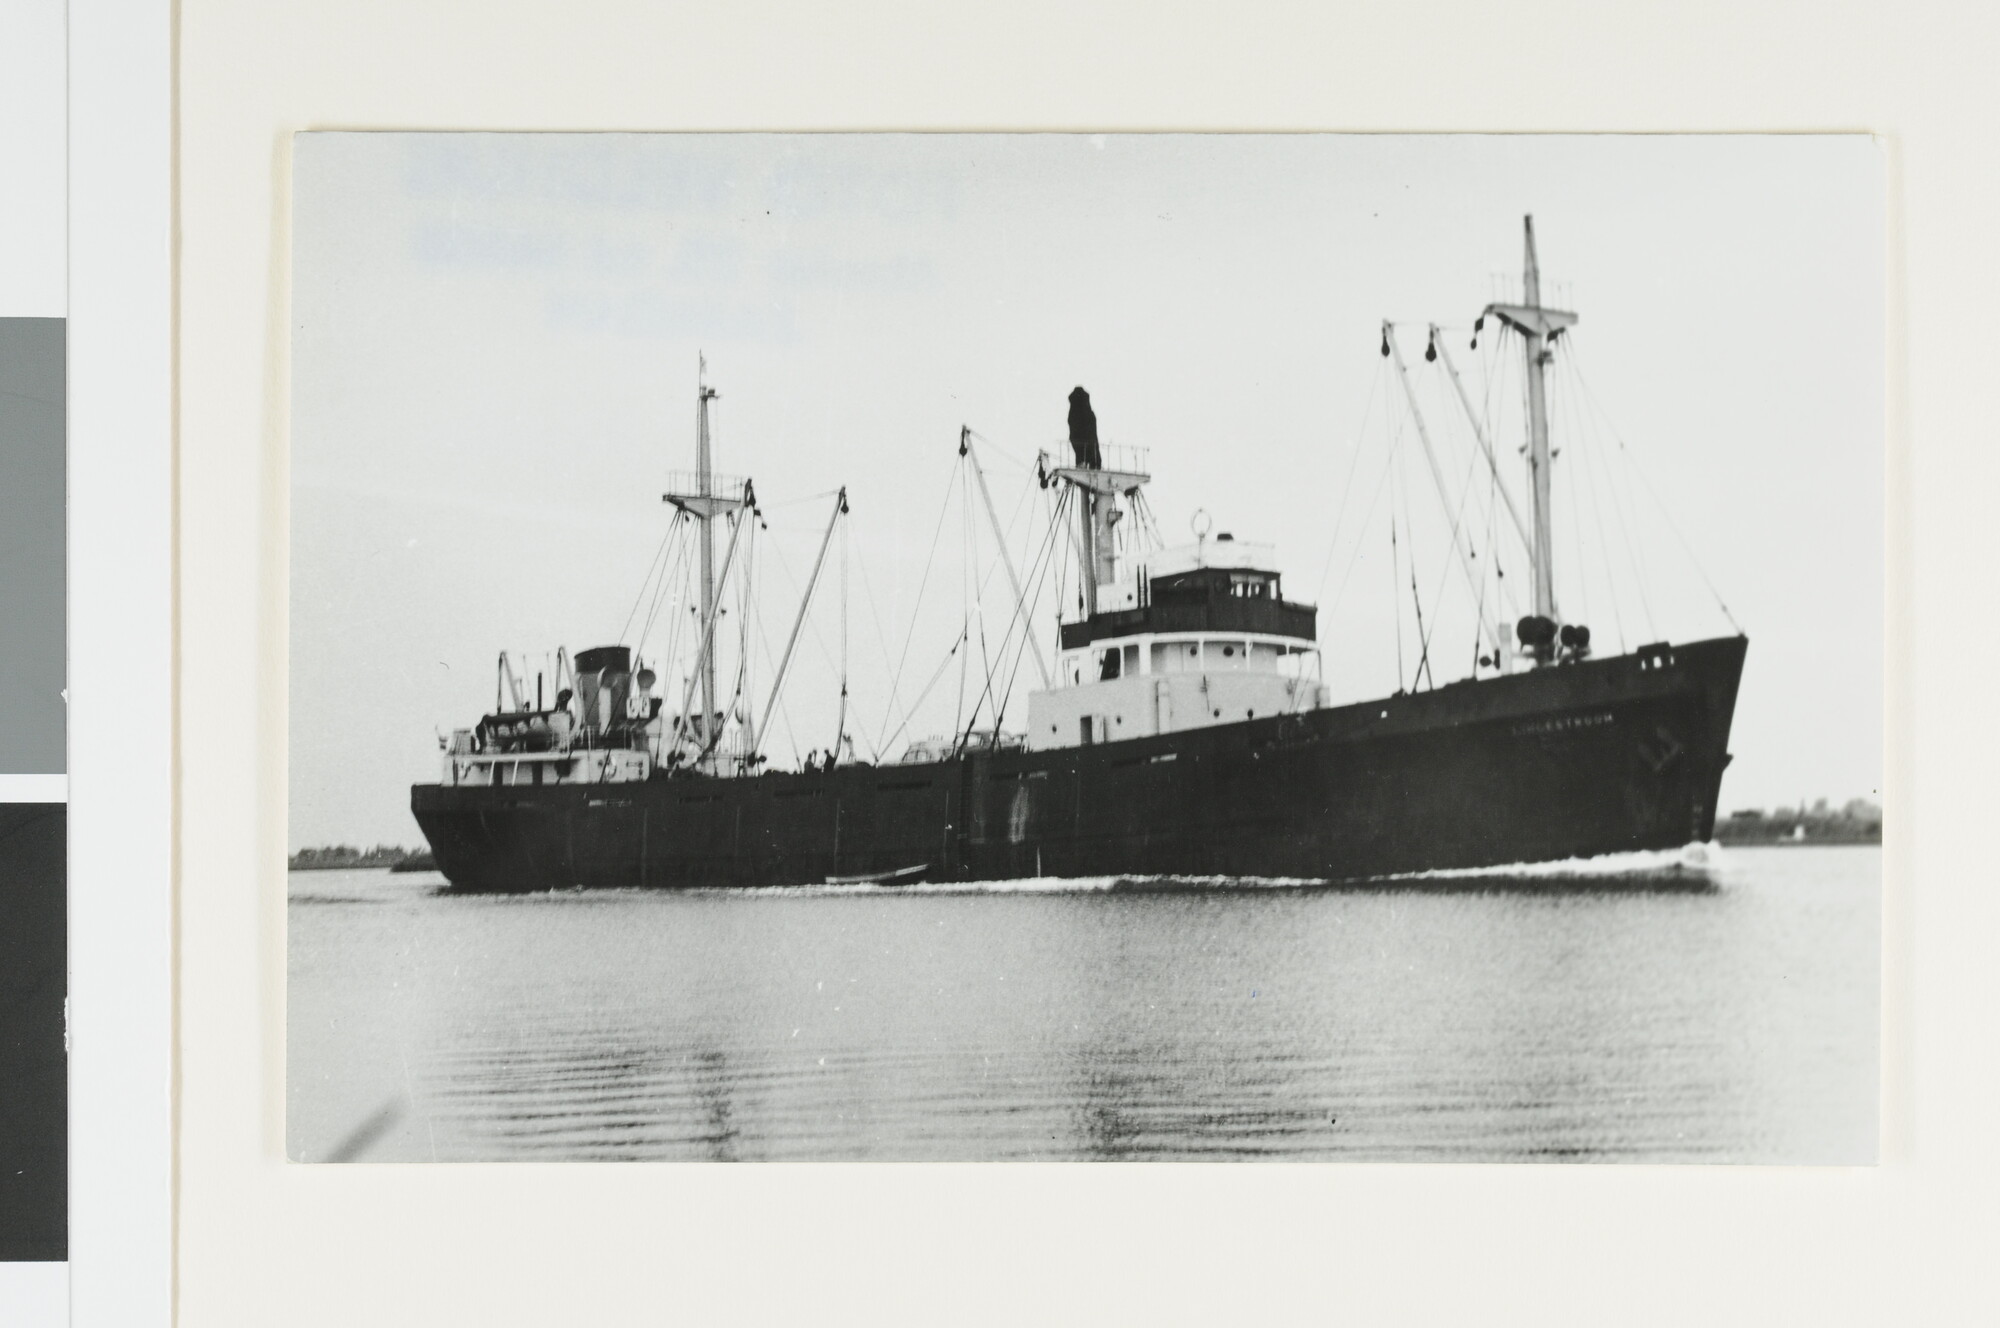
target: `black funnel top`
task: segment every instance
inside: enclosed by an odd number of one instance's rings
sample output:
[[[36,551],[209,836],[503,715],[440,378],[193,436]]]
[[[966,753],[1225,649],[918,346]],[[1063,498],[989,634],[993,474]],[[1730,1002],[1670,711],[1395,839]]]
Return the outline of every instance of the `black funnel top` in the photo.
[[[1079,385],[1069,395],[1069,409],[1068,418],[1069,440],[1075,454],[1076,465],[1083,468],[1101,469],[1102,464],[1095,416],[1088,392]]]
[[[593,673],[604,670],[616,673],[628,672],[630,667],[630,649],[624,646],[601,646],[579,652],[575,659],[575,671],[579,674]]]

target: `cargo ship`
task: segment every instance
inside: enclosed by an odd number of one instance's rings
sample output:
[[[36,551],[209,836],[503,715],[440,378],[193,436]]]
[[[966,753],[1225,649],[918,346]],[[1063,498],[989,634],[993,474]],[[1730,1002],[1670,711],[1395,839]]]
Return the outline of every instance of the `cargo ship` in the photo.
[[[1265,547],[1202,530],[1186,547],[1142,549],[1132,535],[1150,475],[1143,461],[1101,443],[1087,391],[1071,393],[1067,465],[1042,460],[1038,483],[1057,493],[1049,541],[1075,550],[1076,594],[1052,652],[1044,652],[967,429],[959,436],[1016,599],[1007,629],[1041,685],[1028,693],[1025,732],[1006,732],[999,717],[909,744],[896,760],[861,761],[844,735],[793,770],[773,769],[762,748],[805,621],[803,602],[760,714],[718,676],[724,586],[758,510],[754,485],[713,470],[706,377],[697,391],[696,469],[665,495],[699,559],[699,603],[689,605],[685,678],[673,688],[626,643],[557,654],[555,677],[530,695],[502,655],[494,711],[444,739],[439,781],[412,787],[411,807],[442,873],[460,890],[529,891],[586,887],[691,888],[1091,877],[1337,881],[1672,848],[1711,838],[1747,637],[1652,643],[1613,656],[1593,652],[1588,625],[1564,618],[1555,600],[1546,371],[1577,315],[1543,305],[1532,218],[1526,220],[1522,300],[1488,305],[1478,320],[1519,341],[1526,394],[1529,521],[1520,520],[1487,436],[1478,441],[1531,567],[1532,612],[1485,629],[1474,676],[1336,706],[1319,672],[1317,609],[1285,597],[1282,574]],[[804,596],[809,603],[848,502],[837,495]],[[1382,350],[1408,385],[1399,347],[1384,323]]]

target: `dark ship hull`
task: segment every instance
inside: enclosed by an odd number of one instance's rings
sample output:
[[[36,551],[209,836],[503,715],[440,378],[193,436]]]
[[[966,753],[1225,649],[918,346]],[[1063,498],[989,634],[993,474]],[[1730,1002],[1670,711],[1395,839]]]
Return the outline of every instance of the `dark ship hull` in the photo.
[[[591,887],[737,887],[819,883],[835,877],[968,881],[1050,876],[1213,876],[1340,880],[1670,848],[1710,838],[1747,640],[1737,636],[1549,667],[1380,700],[1084,747],[984,754],[939,762],[722,778],[683,775],[623,784],[414,786],[411,806],[444,874],[462,890],[515,891]]]

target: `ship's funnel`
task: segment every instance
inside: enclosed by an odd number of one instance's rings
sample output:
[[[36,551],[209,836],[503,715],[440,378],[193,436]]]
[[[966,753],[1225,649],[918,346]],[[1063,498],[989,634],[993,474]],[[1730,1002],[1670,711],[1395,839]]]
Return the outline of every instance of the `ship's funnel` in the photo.
[[[629,692],[631,652],[626,646],[603,646],[582,651],[576,656],[575,667],[581,724],[587,731],[604,732],[624,716]]]
[[[1081,468],[1100,469],[1102,465],[1096,418],[1088,393],[1083,387],[1077,386],[1069,396],[1068,431],[1077,466]]]

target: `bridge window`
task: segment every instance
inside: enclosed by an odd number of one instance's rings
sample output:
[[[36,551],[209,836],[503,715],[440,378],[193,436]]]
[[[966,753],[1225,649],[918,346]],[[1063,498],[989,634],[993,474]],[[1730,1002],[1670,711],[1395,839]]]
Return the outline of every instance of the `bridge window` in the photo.
[[[1236,572],[1231,575],[1229,591],[1232,597],[1248,599],[1275,599],[1275,577],[1254,573]]]

